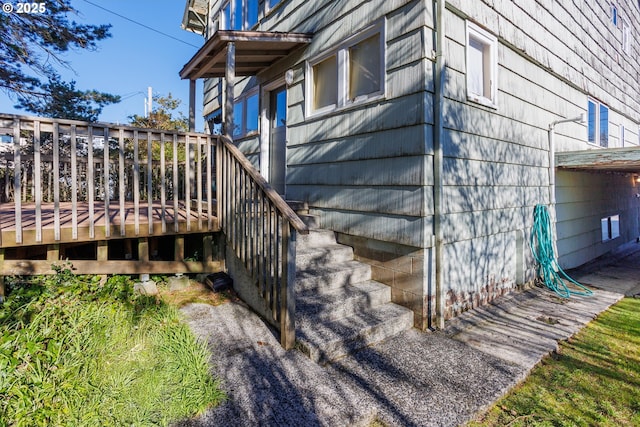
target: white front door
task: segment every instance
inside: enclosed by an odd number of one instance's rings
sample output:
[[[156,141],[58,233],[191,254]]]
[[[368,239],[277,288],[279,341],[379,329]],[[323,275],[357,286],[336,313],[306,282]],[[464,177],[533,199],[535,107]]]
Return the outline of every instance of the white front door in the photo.
[[[268,138],[269,142],[268,151],[268,161],[269,167],[268,180],[272,187],[281,195],[285,195],[286,161],[286,127],[287,113],[286,86],[281,86],[269,92],[269,102],[267,114],[269,126],[268,131]]]

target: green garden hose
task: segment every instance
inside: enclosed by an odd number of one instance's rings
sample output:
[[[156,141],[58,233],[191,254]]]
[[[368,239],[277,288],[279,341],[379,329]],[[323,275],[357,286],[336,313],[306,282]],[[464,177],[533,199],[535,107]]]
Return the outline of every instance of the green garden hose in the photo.
[[[538,264],[538,273],[548,288],[553,291],[559,296],[563,298],[568,298],[572,295],[589,296],[593,295],[593,292],[567,275],[558,264],[554,253],[553,244],[553,233],[548,208],[543,205],[536,205],[534,209],[534,222],[530,239],[530,246],[534,258]],[[575,290],[570,289],[562,277],[566,279],[581,290]]]

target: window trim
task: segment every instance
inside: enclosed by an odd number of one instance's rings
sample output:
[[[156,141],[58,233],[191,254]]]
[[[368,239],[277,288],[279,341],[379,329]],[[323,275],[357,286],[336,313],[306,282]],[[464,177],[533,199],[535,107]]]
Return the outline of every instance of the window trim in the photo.
[[[466,21],[465,57],[466,61],[466,84],[467,100],[497,109],[498,66],[497,55],[498,46],[497,37],[487,31],[471,21]],[[483,94],[477,94],[471,91],[472,81],[471,83],[470,62],[471,64],[470,56],[471,52],[470,47],[470,39],[475,39],[489,49],[489,86],[489,98]],[[487,65],[483,63],[483,68]]]
[[[234,140],[238,140],[257,135],[260,133],[261,124],[260,115],[260,101],[261,101],[259,88],[255,87],[239,96],[234,99],[234,109],[237,104],[242,103],[242,123],[240,123],[240,132],[237,136],[231,131],[231,135]],[[248,99],[254,96],[257,96],[258,107],[257,124],[257,129],[255,130],[247,131],[247,103]],[[235,114],[234,116],[234,131],[237,124]]]
[[[307,60],[305,67],[305,118],[312,118],[378,101],[386,97],[386,63],[386,21],[383,19],[378,22],[347,39],[337,46]],[[379,90],[365,95],[358,96],[354,100],[349,99],[349,80],[350,76],[349,63],[349,49],[376,35],[380,37],[379,47],[380,63],[380,81]],[[337,72],[338,77],[336,103],[314,110],[314,67],[332,56],[336,56]]]

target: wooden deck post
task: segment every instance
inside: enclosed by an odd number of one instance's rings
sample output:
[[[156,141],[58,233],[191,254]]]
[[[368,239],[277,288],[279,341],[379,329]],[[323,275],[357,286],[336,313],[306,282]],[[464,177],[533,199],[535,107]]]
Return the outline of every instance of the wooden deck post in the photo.
[[[97,261],[99,262],[104,261],[108,261],[108,241],[98,241],[97,244]]]
[[[211,234],[207,234],[203,236],[203,261],[204,263],[208,263],[213,261],[213,237]]]
[[[295,280],[296,240],[296,231],[290,223],[285,223],[282,229],[282,238],[283,242],[282,257],[282,285],[284,289],[281,290],[280,338],[281,344],[285,350],[293,349],[295,342],[295,288],[294,284]]]
[[[60,245],[58,244],[54,244],[52,245],[48,245],[47,248],[47,261],[51,263],[59,261],[60,257]]]
[[[149,262],[150,259],[149,254],[149,243],[148,238],[144,237],[138,239],[138,260],[141,261],[145,262]]]
[[[183,261],[184,259],[184,235],[178,235],[175,237],[174,252],[174,260],[177,261]]]
[[[195,132],[195,115],[196,93],[196,80],[189,80],[189,132]]]
[[[227,46],[227,60],[225,74],[226,89],[225,90],[225,106],[224,110],[225,124],[224,134],[231,139],[232,139],[234,127],[234,119],[233,115],[235,95],[234,91],[235,79],[235,56],[236,51],[234,42],[229,42]]]
[[[0,248],[0,303],[4,302],[5,296],[5,285],[4,266],[5,250],[4,248]]]

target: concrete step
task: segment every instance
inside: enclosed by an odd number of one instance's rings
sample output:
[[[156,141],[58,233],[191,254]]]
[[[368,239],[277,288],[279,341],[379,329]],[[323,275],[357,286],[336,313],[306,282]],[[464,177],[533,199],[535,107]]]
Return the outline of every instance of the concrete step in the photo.
[[[332,244],[314,247],[305,247],[296,251],[296,266],[297,270],[317,269],[332,263],[339,263],[353,260],[353,249],[348,246],[337,244]]]
[[[292,210],[298,214],[308,214],[309,210],[309,207],[307,202],[299,201],[287,200],[286,202]]]
[[[318,293],[328,292],[333,289],[360,282],[369,281],[371,278],[371,268],[369,265],[355,261],[348,261],[335,264],[329,264],[315,269],[297,270],[296,275],[295,287],[297,293],[312,290]]]
[[[335,289],[319,295],[314,291],[301,292],[296,297],[296,318],[301,319],[306,319],[311,322],[322,322],[334,320],[353,315],[361,311],[378,307],[391,301],[391,287],[374,281],[366,281]]]
[[[335,244],[337,243],[334,231],[328,230],[324,230],[320,229],[318,230],[310,230],[308,234],[304,235],[300,234],[297,241],[297,250],[301,250],[306,248],[310,248],[327,245]]]
[[[296,334],[298,346],[302,352],[306,354],[313,360],[319,363],[326,363],[344,356],[362,348],[384,340],[402,331],[410,329],[413,324],[413,311],[395,304],[389,303],[373,309],[360,312],[354,315],[331,321],[319,323],[310,319],[301,319],[297,323]]]
[[[308,214],[298,213],[299,218],[300,218],[305,225],[311,230],[318,229],[320,228],[320,217],[316,215],[312,215]]]

